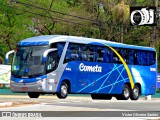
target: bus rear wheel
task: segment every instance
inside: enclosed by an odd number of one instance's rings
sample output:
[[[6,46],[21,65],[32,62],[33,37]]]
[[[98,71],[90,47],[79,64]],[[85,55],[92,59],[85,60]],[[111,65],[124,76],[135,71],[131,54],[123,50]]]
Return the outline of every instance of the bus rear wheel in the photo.
[[[126,84],[124,84],[122,92],[122,94],[116,96],[116,99],[119,100],[128,100],[130,96],[130,87]]]
[[[100,99],[99,100],[101,99],[106,100],[111,100],[112,99],[112,95],[104,94],[91,94],[91,98],[94,99],[98,99],[96,100]]]
[[[61,86],[60,87],[60,92],[59,92],[56,94],[58,98],[63,99],[65,99],[68,95],[68,86],[66,82],[62,82]]]
[[[34,92],[28,92],[28,96],[31,98],[38,98],[40,95],[40,93]]]
[[[132,91],[131,89],[131,93],[130,98],[132,100],[138,100],[138,99],[140,95],[140,89],[138,85],[135,85],[133,89]]]

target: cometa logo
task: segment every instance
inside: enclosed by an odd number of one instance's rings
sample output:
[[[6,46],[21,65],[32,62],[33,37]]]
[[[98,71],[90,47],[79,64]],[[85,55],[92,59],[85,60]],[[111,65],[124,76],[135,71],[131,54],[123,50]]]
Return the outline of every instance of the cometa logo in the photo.
[[[93,66],[87,66],[82,63],[79,65],[79,67],[80,71],[93,72],[102,72],[102,67],[98,66],[99,65]]]

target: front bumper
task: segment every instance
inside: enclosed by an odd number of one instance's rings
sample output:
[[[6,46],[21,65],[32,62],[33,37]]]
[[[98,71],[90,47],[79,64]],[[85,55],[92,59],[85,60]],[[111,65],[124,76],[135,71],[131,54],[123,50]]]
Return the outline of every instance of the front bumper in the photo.
[[[29,92],[34,92],[49,93],[55,93],[56,91],[52,88],[54,88],[53,85],[47,85],[47,81],[46,80],[42,80],[40,81],[28,83],[17,83],[13,81],[11,81],[10,86],[11,91],[14,92],[22,92],[20,93]]]

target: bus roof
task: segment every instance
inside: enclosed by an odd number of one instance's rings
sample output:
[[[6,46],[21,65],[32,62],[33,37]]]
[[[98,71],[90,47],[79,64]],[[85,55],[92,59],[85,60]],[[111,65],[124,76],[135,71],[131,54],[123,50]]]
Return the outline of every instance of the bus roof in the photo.
[[[82,37],[71,36],[61,35],[44,35],[42,36],[37,36],[29,38],[23,40],[18,43],[18,46],[24,46],[41,45],[48,45],[55,42],[66,42],[66,41],[75,43],[90,44],[100,45],[105,44],[110,45],[108,46],[119,47],[128,48],[135,49],[148,50],[155,51],[155,49],[150,47],[137,46],[133,45],[129,45],[121,43],[115,42],[99,39],[90,38]]]

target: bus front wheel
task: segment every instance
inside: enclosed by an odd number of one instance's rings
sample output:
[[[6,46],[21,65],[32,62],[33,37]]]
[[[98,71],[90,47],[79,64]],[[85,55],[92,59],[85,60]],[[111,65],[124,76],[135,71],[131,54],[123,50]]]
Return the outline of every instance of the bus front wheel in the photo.
[[[128,100],[130,96],[130,87],[126,84],[124,84],[122,92],[122,94],[116,96],[116,99],[119,100]]]
[[[135,85],[133,89],[132,91],[131,89],[131,93],[130,98],[132,100],[138,100],[138,99],[140,95],[140,90],[139,86]]]
[[[66,82],[62,82],[61,86],[60,87],[60,92],[57,93],[57,97],[61,99],[65,99],[68,95],[68,86]]]
[[[32,92],[28,92],[28,96],[31,98],[38,98],[40,95],[40,93]]]

